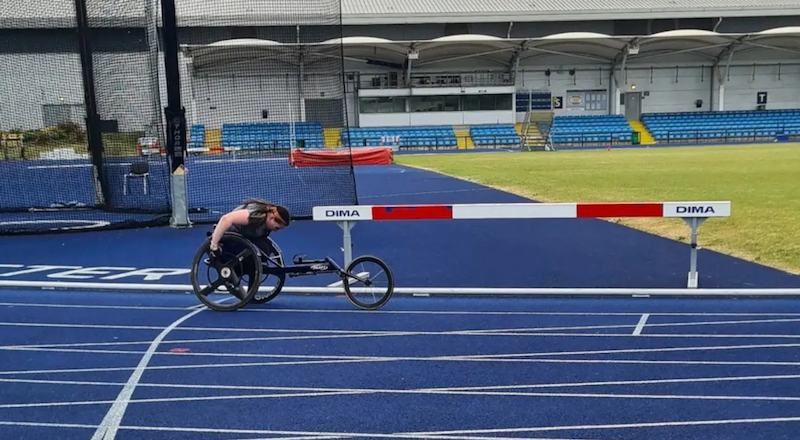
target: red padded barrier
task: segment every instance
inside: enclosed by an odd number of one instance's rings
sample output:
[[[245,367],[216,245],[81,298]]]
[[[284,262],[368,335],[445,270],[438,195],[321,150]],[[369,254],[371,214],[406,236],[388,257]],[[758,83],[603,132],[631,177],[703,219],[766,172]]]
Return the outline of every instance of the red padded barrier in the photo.
[[[351,150],[333,150],[329,151],[323,150],[306,151],[297,149],[293,150],[291,157],[291,164],[298,167],[319,166],[345,166],[349,165],[352,155],[353,165],[385,165],[393,163],[393,152],[391,148],[378,147],[376,148],[355,148]]]

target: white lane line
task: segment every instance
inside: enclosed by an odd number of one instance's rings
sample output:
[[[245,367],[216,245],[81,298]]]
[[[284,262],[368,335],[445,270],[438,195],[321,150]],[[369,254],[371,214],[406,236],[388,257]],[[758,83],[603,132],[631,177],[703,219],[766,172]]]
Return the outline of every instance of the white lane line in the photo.
[[[100,424],[92,437],[92,440],[111,440],[115,438],[124,415],[133,393],[148,365],[152,357],[156,352],[161,341],[174,329],[187,320],[199,313],[207,309],[203,308],[192,311],[175,321],[161,332],[152,342],[115,401]]]
[[[633,335],[636,336],[640,335],[642,332],[649,317],[649,314],[643,314],[640,319],[633,332]]]

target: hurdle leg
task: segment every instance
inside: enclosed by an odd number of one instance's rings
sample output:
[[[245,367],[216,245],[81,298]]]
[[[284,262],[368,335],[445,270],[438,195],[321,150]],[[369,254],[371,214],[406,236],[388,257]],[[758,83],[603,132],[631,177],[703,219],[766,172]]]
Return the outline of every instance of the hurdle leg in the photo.
[[[352,222],[346,220],[336,222],[343,231],[343,248],[342,248],[344,255],[344,266],[349,265],[352,260],[352,241],[351,230],[355,224]]]
[[[696,217],[692,218],[682,218],[691,228],[690,247],[690,269],[688,275],[687,287],[691,289],[698,287],[697,255],[697,232],[699,227],[707,218],[699,218]]]

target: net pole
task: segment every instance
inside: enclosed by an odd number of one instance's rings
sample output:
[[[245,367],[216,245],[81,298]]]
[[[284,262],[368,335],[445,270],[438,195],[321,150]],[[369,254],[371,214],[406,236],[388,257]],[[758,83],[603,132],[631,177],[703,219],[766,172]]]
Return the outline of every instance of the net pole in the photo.
[[[165,141],[164,139],[163,122],[161,110],[161,97],[159,79],[159,55],[158,34],[157,9],[159,0],[145,0],[146,35],[148,44],[148,57],[150,72],[150,86],[153,91],[153,98],[151,101],[153,106],[152,113],[153,114],[151,123],[146,136],[152,136],[158,139],[160,145],[164,145]]]
[[[100,207],[105,207],[107,203],[106,196],[109,192],[103,164],[103,148],[102,133],[98,111],[93,64],[92,48],[90,43],[91,39],[86,0],[75,0],[75,8],[78,40],[81,60],[84,101],[86,109],[86,116],[85,120],[86,126],[87,147],[91,158],[93,169],[95,188],[95,203]]]
[[[171,169],[172,213],[171,226],[176,227],[186,227],[190,226],[188,215],[188,191],[184,158],[187,146],[185,110],[181,104],[180,82],[177,27],[177,17],[175,0],[161,0],[165,72],[167,87],[167,106],[165,110],[166,122],[166,149],[170,159]]]

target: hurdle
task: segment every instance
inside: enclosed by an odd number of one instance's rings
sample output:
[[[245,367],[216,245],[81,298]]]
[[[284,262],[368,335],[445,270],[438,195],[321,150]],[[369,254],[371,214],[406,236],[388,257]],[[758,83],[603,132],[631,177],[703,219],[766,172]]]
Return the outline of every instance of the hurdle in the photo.
[[[570,203],[529,203],[388,205],[322,206],[315,206],[312,211],[313,221],[328,222],[336,222],[343,232],[343,249],[345,264],[349,264],[352,259],[352,229],[357,222],[370,221],[456,220],[478,220],[511,219],[529,220],[542,219],[625,218],[681,218],[690,228],[690,259],[687,280],[687,289],[698,289],[697,250],[698,228],[709,218],[729,217],[731,213],[731,201],[680,201],[678,202]]]

